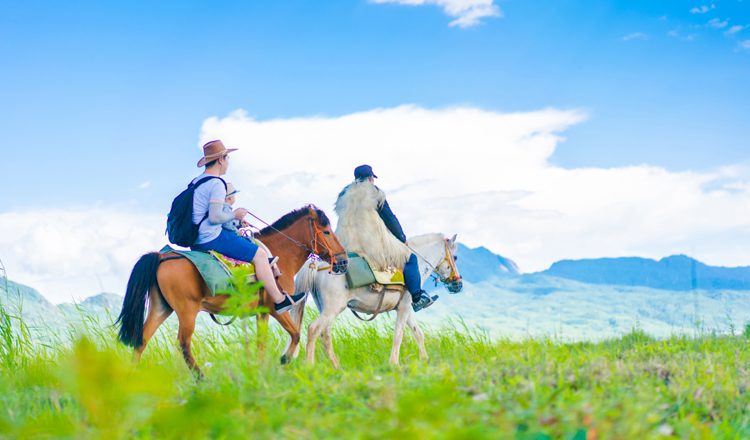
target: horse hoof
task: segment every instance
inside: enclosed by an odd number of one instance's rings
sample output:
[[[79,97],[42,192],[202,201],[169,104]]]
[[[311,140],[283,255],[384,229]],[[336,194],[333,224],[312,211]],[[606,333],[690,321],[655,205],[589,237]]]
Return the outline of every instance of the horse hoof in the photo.
[[[286,365],[290,363],[291,362],[291,358],[287,354],[283,354],[280,361],[281,363],[281,365]]]

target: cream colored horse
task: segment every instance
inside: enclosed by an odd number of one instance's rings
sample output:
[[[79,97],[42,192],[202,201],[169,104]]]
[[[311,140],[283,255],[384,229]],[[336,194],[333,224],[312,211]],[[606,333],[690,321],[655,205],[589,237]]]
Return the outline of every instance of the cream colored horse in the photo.
[[[332,328],[335,318],[348,307],[360,313],[375,313],[381,297],[381,293],[375,293],[367,286],[354,289],[348,289],[346,277],[330,275],[327,270],[318,270],[318,268],[327,267],[327,263],[311,261],[296,274],[295,292],[311,292],[320,314],[309,326],[306,353],[308,363],[312,365],[314,361],[314,351],[316,341],[319,335],[334,368],[338,368],[339,362],[333,350],[332,341]],[[443,282],[447,282],[451,287],[451,291],[458,292],[461,288],[460,277],[455,265],[456,235],[449,240],[442,234],[428,234],[408,239],[409,246],[418,254],[420,274],[423,286],[433,272]],[[407,291],[403,296],[398,292],[387,290],[379,311],[397,310],[397,314],[390,360],[393,365],[399,366],[399,353],[406,324],[410,327],[419,346],[420,359],[428,359],[424,344],[424,335],[418,325],[412,306],[411,296]],[[303,300],[289,312],[299,329],[302,322],[305,304]]]

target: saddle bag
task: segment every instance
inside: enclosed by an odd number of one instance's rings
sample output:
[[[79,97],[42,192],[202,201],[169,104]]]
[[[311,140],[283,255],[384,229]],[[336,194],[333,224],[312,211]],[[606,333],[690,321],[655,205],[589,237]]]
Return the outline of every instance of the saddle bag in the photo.
[[[179,246],[188,247],[192,246],[196,242],[200,225],[208,216],[208,211],[198,224],[194,224],[192,219],[193,209],[193,199],[194,191],[201,185],[207,181],[215,178],[221,180],[226,189],[226,183],[222,178],[211,176],[202,179],[194,184],[191,182],[186,189],[175,198],[173,202],[168,216],[166,233],[170,242]]]
[[[377,283],[376,277],[365,259],[354,253],[348,253],[348,268],[346,274],[347,283],[350,289],[358,288],[364,286]]]

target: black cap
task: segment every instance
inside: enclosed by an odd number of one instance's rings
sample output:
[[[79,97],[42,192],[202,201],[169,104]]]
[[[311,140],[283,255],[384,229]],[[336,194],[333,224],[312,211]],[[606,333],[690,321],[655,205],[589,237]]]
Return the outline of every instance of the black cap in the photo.
[[[371,176],[377,178],[374,174],[371,166],[367,165],[362,165],[357,167],[356,167],[354,171],[355,179],[360,180],[366,179]]]

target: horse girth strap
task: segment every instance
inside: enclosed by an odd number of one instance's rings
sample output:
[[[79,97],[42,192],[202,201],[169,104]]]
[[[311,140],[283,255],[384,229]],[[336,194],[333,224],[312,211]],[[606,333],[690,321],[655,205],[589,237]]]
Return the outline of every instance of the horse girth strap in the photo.
[[[214,314],[210,313],[210,316],[213,321],[217,324],[224,326],[227,326],[233,323],[237,317],[238,316],[234,316],[226,323],[222,323],[218,320]]]
[[[380,313],[385,312],[391,311],[396,309],[402,300],[406,291],[406,288],[403,289],[400,297],[397,303],[395,308],[390,310],[380,310],[381,307],[384,300],[385,294],[387,289],[384,288],[382,292],[380,297],[379,302],[376,308],[376,312],[368,319],[362,318],[354,309],[350,309],[354,315],[356,317],[360,320],[364,322],[369,322],[375,319]]]

